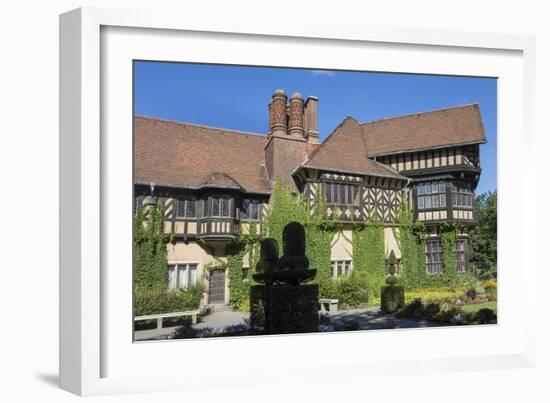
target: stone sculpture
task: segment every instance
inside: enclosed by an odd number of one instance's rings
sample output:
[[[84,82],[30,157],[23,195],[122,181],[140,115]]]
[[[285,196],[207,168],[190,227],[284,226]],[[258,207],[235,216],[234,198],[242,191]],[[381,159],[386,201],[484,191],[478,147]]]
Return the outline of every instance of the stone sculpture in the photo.
[[[252,277],[262,285],[255,285],[250,288],[251,313],[250,317],[252,330],[260,333],[273,334],[309,332],[318,331],[319,322],[318,305],[318,284],[301,284],[307,281],[314,279],[317,271],[309,268],[309,262],[305,254],[305,231],[301,224],[293,222],[284,227],[283,233],[283,256],[278,260],[278,246],[275,240],[269,238],[261,241],[260,248],[262,271],[257,273]]]

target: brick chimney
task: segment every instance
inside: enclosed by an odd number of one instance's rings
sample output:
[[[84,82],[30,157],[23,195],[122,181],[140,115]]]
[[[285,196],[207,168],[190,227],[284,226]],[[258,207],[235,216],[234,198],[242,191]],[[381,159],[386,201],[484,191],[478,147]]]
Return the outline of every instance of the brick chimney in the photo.
[[[269,134],[275,136],[283,136],[287,135],[288,131],[287,123],[288,119],[287,114],[287,97],[283,89],[278,89],[273,92],[272,99],[269,105]]]
[[[305,136],[308,142],[314,144],[319,144],[318,117],[318,98],[313,96],[309,96],[305,103],[304,117],[305,123],[304,121]]]
[[[288,103],[287,96],[283,90],[278,89],[272,94],[272,98],[269,107],[269,133],[265,150],[265,158],[268,174],[271,181],[279,180],[283,184],[289,186],[292,190],[296,191],[296,186],[291,175],[292,171],[304,162],[307,156],[307,140],[305,135],[304,118],[304,101],[302,97],[299,93],[294,93]]]
[[[304,118],[304,101],[301,94],[296,92],[291,97],[289,105],[289,127],[288,132],[291,137],[299,139],[305,139]]]

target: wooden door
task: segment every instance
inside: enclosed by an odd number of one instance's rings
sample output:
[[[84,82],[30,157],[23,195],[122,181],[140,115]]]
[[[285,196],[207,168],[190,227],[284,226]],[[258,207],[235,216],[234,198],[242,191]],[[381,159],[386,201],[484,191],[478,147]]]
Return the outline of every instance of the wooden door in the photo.
[[[222,269],[210,269],[209,288],[209,304],[225,304],[225,271]]]

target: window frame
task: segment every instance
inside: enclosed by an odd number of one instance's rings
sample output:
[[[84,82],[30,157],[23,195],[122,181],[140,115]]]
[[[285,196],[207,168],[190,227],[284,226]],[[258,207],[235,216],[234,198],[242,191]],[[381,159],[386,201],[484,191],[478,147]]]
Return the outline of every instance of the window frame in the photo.
[[[167,263],[168,289],[172,290],[181,289],[188,289],[197,285],[199,281],[198,276],[199,263],[182,263]],[[180,273],[184,272],[183,276],[186,277],[185,283],[181,282],[180,277]],[[174,274],[172,282],[171,280],[171,270]],[[194,276],[191,275],[194,271]],[[184,286],[180,285],[184,284]]]
[[[227,218],[234,218],[234,197],[230,195],[224,194],[216,194],[208,197],[207,202],[207,213],[206,217]],[[223,202],[228,200],[228,215],[223,215]],[[218,213],[213,215],[213,209],[216,204],[217,205]]]
[[[175,219],[196,219],[198,215],[198,204],[199,206],[198,200],[196,196],[188,195],[190,196],[181,196],[176,198],[175,213]],[[188,215],[189,207],[192,203],[194,206],[194,215]],[[179,213],[180,206],[183,202],[183,209],[184,211],[182,216]]]
[[[261,201],[258,199],[248,198],[244,198],[246,199],[242,199],[241,206],[241,219],[246,220],[259,220],[261,215]],[[256,217],[252,216],[252,218],[249,213],[250,211],[250,206],[255,206],[255,212]],[[246,211],[244,206],[248,201],[248,205]],[[248,214],[245,214],[245,210],[246,212]]]
[[[453,208],[473,209],[475,204],[475,192],[474,187],[472,183],[467,181],[454,181],[451,186],[452,204]],[[468,198],[469,202],[467,203],[463,202]],[[459,203],[460,199],[464,201],[461,203]]]
[[[468,238],[457,238],[455,244],[455,262],[456,272],[459,274],[463,274],[467,272],[468,268]],[[460,244],[463,245],[462,251],[458,248]],[[461,268],[459,271],[459,267]]]
[[[443,250],[442,242],[440,238],[434,238],[432,239],[427,239],[425,249],[425,269],[427,275],[439,275],[444,273],[444,269]],[[437,245],[437,250],[433,250],[433,245]]]
[[[324,191],[323,193],[325,202],[332,205],[359,206],[360,188],[359,184],[331,181],[324,181]]]
[[[434,180],[430,181],[424,181],[416,183],[416,206],[418,211],[434,210],[447,209],[448,205],[447,194],[447,190],[448,182],[444,180]]]
[[[331,271],[332,279],[336,280],[344,278],[349,276],[353,269],[353,259],[337,259],[331,260]]]

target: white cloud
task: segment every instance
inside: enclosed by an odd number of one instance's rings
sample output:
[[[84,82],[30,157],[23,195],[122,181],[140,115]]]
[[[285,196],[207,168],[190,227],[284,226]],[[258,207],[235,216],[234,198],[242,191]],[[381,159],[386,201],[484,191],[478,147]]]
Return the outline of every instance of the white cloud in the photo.
[[[334,76],[336,73],[334,71],[324,70],[313,70],[312,72],[314,76]]]

